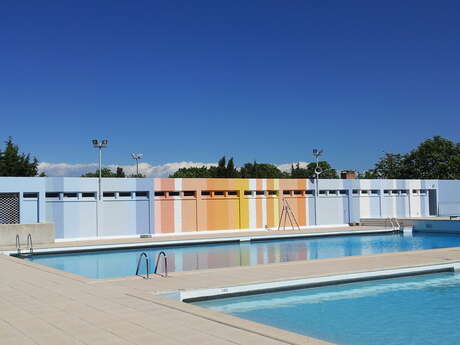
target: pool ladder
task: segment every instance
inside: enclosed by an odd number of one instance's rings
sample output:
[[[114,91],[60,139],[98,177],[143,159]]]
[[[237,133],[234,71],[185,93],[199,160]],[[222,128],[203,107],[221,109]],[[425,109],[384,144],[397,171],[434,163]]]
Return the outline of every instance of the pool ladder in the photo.
[[[390,223],[392,229],[396,231],[400,231],[401,229],[401,225],[398,220],[398,219],[394,217],[395,218],[388,217],[388,219]]]
[[[137,265],[136,274],[136,276],[141,276],[140,274],[139,273],[142,260],[142,258],[145,258],[146,266],[146,276],[142,276],[145,280],[146,279],[150,279],[149,275],[150,267],[149,260],[148,256],[146,252],[142,252],[139,257]],[[161,251],[158,255],[157,258],[154,271],[154,274],[158,274],[158,268],[161,256],[164,260],[164,274],[160,274],[161,276],[166,278],[168,276],[168,272],[167,257],[165,252]]]
[[[19,234],[16,235],[16,244],[17,256],[32,256],[33,254],[33,243],[31,234],[29,233],[27,237],[27,242],[26,247],[28,248],[28,252],[24,253],[22,252],[21,247]]]
[[[149,259],[146,253],[144,252],[142,252],[139,257],[137,265],[136,274],[136,276],[139,276],[139,273],[141,261],[143,257],[145,257],[146,267],[146,277],[142,277],[148,279],[149,279]]]
[[[282,203],[283,205],[279,221],[278,230],[280,230],[284,215],[284,219],[283,230],[286,230],[286,223],[288,217],[291,225],[292,230],[294,230],[294,223],[300,232],[300,228],[296,219],[295,215],[290,206],[288,202],[285,198],[282,198]]]

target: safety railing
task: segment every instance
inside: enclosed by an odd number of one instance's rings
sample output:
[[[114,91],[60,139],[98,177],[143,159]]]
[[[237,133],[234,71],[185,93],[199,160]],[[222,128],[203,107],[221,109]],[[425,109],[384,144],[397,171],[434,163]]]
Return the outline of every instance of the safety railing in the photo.
[[[27,242],[26,247],[28,251],[29,252],[26,252],[22,251],[21,245],[20,238],[19,234],[16,235],[16,246],[17,256],[32,256],[34,252],[33,245],[32,235],[29,233],[27,237]]]
[[[401,228],[401,226],[397,218],[393,217],[388,217],[387,220],[389,223],[391,228],[395,230],[400,230]]]
[[[145,257],[146,267],[146,277],[142,276],[143,278],[148,279],[149,279],[149,260],[148,255],[144,252],[142,252],[139,257],[137,265],[136,274],[136,276],[140,276],[139,274],[141,262],[143,257]]]
[[[21,248],[19,234],[17,234],[16,237],[16,245],[17,255],[20,256],[21,254]]]
[[[33,243],[31,234],[29,232],[27,239],[27,247],[29,250],[29,255],[33,255]]]
[[[162,275],[160,274],[163,277],[167,277],[168,273],[167,257],[165,252],[161,250],[157,257],[156,263],[154,271],[155,274],[159,274],[158,273],[157,273],[160,260],[161,257],[165,258],[164,259],[164,274]]]

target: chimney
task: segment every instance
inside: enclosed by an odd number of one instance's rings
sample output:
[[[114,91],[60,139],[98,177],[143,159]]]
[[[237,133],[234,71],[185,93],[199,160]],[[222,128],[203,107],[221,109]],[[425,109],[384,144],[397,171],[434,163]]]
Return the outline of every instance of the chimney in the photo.
[[[355,171],[351,170],[343,170],[345,171],[341,171],[340,176],[341,179],[356,179],[357,177],[357,173]]]

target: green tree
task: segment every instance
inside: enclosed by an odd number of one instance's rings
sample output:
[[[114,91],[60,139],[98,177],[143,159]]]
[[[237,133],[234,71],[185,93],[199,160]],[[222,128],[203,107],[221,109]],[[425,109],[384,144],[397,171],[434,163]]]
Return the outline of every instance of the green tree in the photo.
[[[436,136],[421,143],[418,148],[410,152],[406,157],[404,164],[404,178],[429,179],[460,179],[460,144],[438,136]]]
[[[290,177],[293,178],[312,178],[315,176],[309,172],[307,168],[301,168],[299,163],[298,162],[295,166],[292,164],[291,163],[291,168]]]
[[[124,174],[123,168],[119,167],[118,166],[116,172],[111,171],[109,168],[102,168],[101,171],[101,176],[105,178],[116,178],[125,177],[125,172]],[[99,177],[99,169],[95,171],[97,172],[91,172],[80,176],[82,177]]]
[[[358,179],[374,179],[378,178],[373,170],[374,169],[371,169],[361,172],[358,173]]]
[[[258,163],[255,161],[252,163],[246,163],[240,170],[240,176],[243,178],[283,178],[287,177],[287,174],[283,173],[278,167],[272,164],[264,163]]]
[[[218,162],[217,166],[213,166],[208,169],[211,177],[214,178],[235,178],[239,177],[239,173],[234,164],[234,160],[233,157],[228,160],[228,163],[225,156],[223,156]]]
[[[368,171],[368,176],[372,176],[375,178],[398,179],[460,179],[460,145],[439,136],[435,136],[422,142],[417,148],[406,154],[401,154],[387,153],[375,164],[374,168]]]
[[[117,167],[116,172],[116,176],[114,177],[126,177],[125,172],[124,174],[123,168],[119,167]]]
[[[227,163],[225,175],[226,178],[238,178],[240,174],[239,173],[238,169],[235,166],[233,156]]]
[[[368,178],[369,177],[389,179],[404,179],[408,174],[407,159],[407,155],[389,153],[385,153],[385,156],[383,157],[375,164],[374,169],[367,171]]]
[[[216,178],[225,178],[227,174],[226,158],[224,155],[218,162],[218,163],[216,167],[211,167],[209,168],[211,176],[211,177]]]
[[[178,169],[174,174],[169,175],[169,177],[174,178],[212,178],[211,173],[209,169],[205,166],[201,166],[203,167],[198,167],[182,168]]]
[[[36,176],[38,171],[38,161],[35,157],[31,158],[29,154],[19,153],[19,149],[18,145],[14,144],[10,136],[5,143],[5,150],[0,152],[0,176]]]
[[[291,171],[290,178],[316,178],[316,172],[315,174],[316,165],[316,161],[308,164],[306,168],[301,168],[298,162],[294,168],[293,164],[291,167]],[[318,161],[318,167],[321,168],[322,172],[319,176],[320,179],[335,179],[339,178],[336,170],[332,168],[330,164],[326,161]]]
[[[147,176],[141,173],[138,174],[132,174],[128,176],[131,178],[144,178]]]

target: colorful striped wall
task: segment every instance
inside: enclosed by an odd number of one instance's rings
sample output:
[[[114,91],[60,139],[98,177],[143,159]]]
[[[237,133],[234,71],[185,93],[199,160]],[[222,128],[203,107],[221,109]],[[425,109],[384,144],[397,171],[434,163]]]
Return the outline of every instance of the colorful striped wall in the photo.
[[[286,198],[300,226],[309,225],[308,213],[307,180],[250,179],[174,179],[164,178],[155,180],[154,191],[154,205],[155,233],[179,233],[183,232],[246,229],[252,229],[278,226],[281,209],[281,197]],[[290,194],[286,194],[288,190]]]
[[[318,180],[318,198],[314,198],[314,182],[307,179],[185,179],[151,178],[138,179],[130,178],[103,178],[100,196],[98,178],[61,178],[55,177],[37,178],[0,177],[0,193],[11,193],[19,199],[20,223],[53,222],[56,228],[56,239],[135,236],[141,234],[155,235],[189,233],[203,231],[221,231],[272,228],[277,228],[284,200],[288,202],[300,227],[317,225],[324,226],[356,222],[363,218],[382,217],[423,217],[437,214],[438,205],[443,212],[458,213],[460,181],[410,180]],[[439,190],[438,183],[443,187]]]

